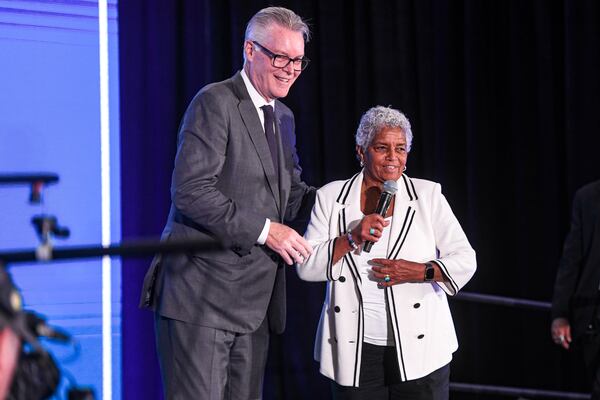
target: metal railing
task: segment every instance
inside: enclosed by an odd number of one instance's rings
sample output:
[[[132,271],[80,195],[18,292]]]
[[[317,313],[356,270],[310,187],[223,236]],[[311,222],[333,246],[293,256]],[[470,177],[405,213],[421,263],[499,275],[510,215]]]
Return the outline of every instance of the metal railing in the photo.
[[[521,398],[529,398],[562,399],[566,400],[575,399],[583,399],[587,400],[591,398],[590,394],[583,393],[556,391],[527,388],[487,385],[466,383],[450,382],[450,390],[454,392],[470,393],[475,394],[513,396]],[[531,300],[484,294],[469,292],[459,292],[458,294],[450,298],[454,300],[521,308],[549,311],[551,307],[551,303]]]
[[[55,248],[51,249],[51,253],[41,257],[39,249],[32,249],[0,252],[0,263],[12,264],[23,262],[80,258],[99,257],[108,255],[125,257],[146,255],[161,252],[167,253],[194,250],[214,250],[220,247],[215,243],[193,241],[161,242],[154,240],[144,240],[146,241],[125,242],[108,246],[76,246]],[[457,392],[487,395],[500,395],[527,398],[568,399],[590,399],[590,394],[535,389],[466,383],[450,382],[450,391]],[[548,311],[552,304],[546,302],[469,292],[460,292],[455,296],[449,298],[455,301],[463,301]]]

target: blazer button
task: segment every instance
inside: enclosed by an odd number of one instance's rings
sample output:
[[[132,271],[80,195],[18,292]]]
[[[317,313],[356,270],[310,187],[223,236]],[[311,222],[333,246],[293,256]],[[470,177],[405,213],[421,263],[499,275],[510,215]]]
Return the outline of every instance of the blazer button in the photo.
[[[340,308],[339,306],[335,306],[334,309],[335,312],[338,313],[340,312]]]
[[[239,246],[235,246],[234,248],[233,246],[233,251],[238,252],[242,251],[241,250],[241,247]]]
[[[339,281],[343,283],[344,281],[345,283],[346,279],[344,276],[340,276],[339,279]]]
[[[424,338],[425,335],[424,334],[420,334],[420,336],[419,334],[417,338],[420,339]]]
[[[420,303],[416,303],[412,306],[416,309],[420,307]]]

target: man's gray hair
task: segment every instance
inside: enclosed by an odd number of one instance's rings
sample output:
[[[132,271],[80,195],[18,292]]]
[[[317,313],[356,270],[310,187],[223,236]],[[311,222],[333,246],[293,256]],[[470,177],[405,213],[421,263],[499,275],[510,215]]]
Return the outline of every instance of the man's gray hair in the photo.
[[[273,24],[275,24],[292,31],[301,33],[305,43],[309,42],[311,34],[310,30],[307,24],[302,18],[292,11],[286,8],[280,7],[267,7],[257,12],[250,20],[247,25],[245,33],[245,40],[256,41],[262,44],[267,41],[267,29]],[[245,51],[244,53],[244,61],[245,59]]]
[[[410,151],[413,137],[410,123],[406,116],[400,111],[390,107],[376,106],[365,112],[361,118],[355,137],[357,145],[366,150],[370,145],[375,136],[384,128],[398,128],[402,130],[405,135],[407,143],[407,151]]]

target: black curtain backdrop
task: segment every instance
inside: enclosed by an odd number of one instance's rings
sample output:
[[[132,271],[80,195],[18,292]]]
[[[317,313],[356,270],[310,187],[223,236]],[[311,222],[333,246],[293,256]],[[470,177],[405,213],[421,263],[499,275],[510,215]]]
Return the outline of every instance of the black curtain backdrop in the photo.
[[[370,1],[278,1],[309,20],[315,36],[305,50],[312,62],[284,101],[296,114],[298,145],[306,182],[318,186],[335,179],[344,179],[358,170],[352,138],[361,114],[373,105],[390,105],[407,113],[415,136],[406,174],[438,181],[477,252],[479,270],[464,290],[544,301],[549,301],[564,236],[568,229],[572,196],[578,187],[600,177],[598,127],[600,123],[600,3],[596,1],[444,1],[424,0]],[[242,46],[245,23],[258,9],[274,4],[266,1],[161,1],[125,0],[119,1],[123,239],[160,235],[169,209],[169,188],[179,120],[192,96],[205,84],[227,78],[242,67]],[[452,381],[575,391],[586,390],[577,359],[552,345],[549,335],[549,313],[451,301],[460,344],[452,365]],[[286,333],[273,339],[265,385],[265,399],[328,399],[329,387],[312,358],[314,336],[323,298],[324,284],[300,282],[291,268],[288,272],[288,323]],[[125,260],[123,268],[123,390],[125,399],[159,399],[161,388],[154,346],[152,314],[137,308],[141,284],[149,259]],[[491,399],[495,397],[454,394],[453,399]]]

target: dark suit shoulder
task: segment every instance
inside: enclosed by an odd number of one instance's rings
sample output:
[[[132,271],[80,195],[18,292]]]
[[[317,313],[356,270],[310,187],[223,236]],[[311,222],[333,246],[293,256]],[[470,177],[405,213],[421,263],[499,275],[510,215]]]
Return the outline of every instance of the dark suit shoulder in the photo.
[[[233,77],[223,81],[209,84],[200,89],[188,105],[180,127],[180,131],[196,124],[198,120],[208,113],[220,115],[224,117],[223,121],[227,120],[227,116],[232,110],[236,109],[240,101],[240,89],[236,77],[242,78],[238,73]],[[211,121],[214,123],[218,121]]]
[[[600,180],[586,184],[577,191],[574,197],[586,202],[591,201],[595,202],[600,205]]]
[[[192,100],[191,104],[197,103],[201,103],[208,100],[215,99],[219,99],[219,101],[232,101],[239,102],[239,97],[236,92],[234,83],[232,78],[226,80],[218,82],[211,83],[205,86],[199,90]]]
[[[279,100],[276,100],[275,107],[277,111],[280,115],[284,115],[289,116],[292,118],[294,117],[293,113],[289,107],[287,107],[284,103]]]

